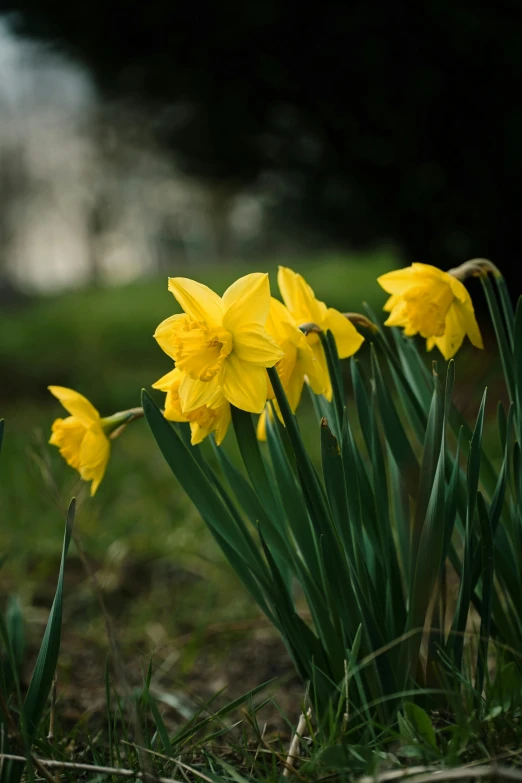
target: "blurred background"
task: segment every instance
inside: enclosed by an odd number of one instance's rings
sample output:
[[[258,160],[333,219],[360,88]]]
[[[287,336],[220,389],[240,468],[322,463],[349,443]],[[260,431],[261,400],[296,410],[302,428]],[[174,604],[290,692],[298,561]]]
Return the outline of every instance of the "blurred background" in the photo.
[[[116,443],[107,477],[93,502],[47,442],[51,422],[61,411],[45,389],[49,383],[71,386],[88,396],[104,415],[139,403],[139,391],[171,368],[152,338],[155,326],[175,309],[166,287],[167,275],[186,275],[201,280],[220,292],[240,274],[263,269],[274,274],[280,262],[302,271],[322,299],[342,310],[359,310],[363,299],[380,309],[385,299],[374,278],[395,266],[417,260],[447,269],[477,255],[492,258],[516,287],[522,235],[522,106],[515,86],[522,76],[521,6],[425,0],[415,5],[372,1],[298,6],[285,0],[209,3],[30,0],[2,0],[0,7],[0,409],[6,420],[6,443],[0,471],[0,549],[10,554],[2,573],[6,591],[15,585],[38,621],[38,606],[48,607],[45,580],[55,570],[64,506],[73,492],[81,498],[78,529],[130,641],[155,650],[173,636],[206,627],[218,607],[222,620],[234,623],[252,618],[252,607],[235,582],[203,524],[173,482],[142,422]],[[83,639],[98,640],[101,620],[80,575],[71,610]],[[460,396],[473,413],[481,385],[491,374],[489,357],[471,352]]]

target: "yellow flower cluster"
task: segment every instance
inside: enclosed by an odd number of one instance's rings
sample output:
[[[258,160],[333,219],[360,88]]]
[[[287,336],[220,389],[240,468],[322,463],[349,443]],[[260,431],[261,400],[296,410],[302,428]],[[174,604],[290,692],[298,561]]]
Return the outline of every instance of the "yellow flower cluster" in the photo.
[[[319,300],[302,276],[287,268],[279,267],[278,285],[284,304],[271,296],[267,274],[253,273],[240,278],[220,297],[205,285],[186,278],[169,278],[169,289],[184,312],[165,319],[157,328],[154,336],[161,348],[174,362],[174,368],[155,383],[153,387],[166,393],[164,415],[168,420],[190,423],[192,444],[197,444],[213,432],[218,446],[223,441],[231,420],[231,405],[259,416],[258,438],[266,438],[267,400],[281,416],[266,369],[275,366],[292,411],[297,409],[305,381],[315,393],[332,398],[332,389],[325,355],[318,331],[332,331],[341,360],[356,353],[364,339],[346,316]],[[470,296],[457,276],[417,262],[410,267],[385,274],[378,278],[379,284],[390,296],[383,309],[390,314],[385,325],[402,327],[406,336],[419,334],[427,340],[427,351],[437,346],[446,360],[453,357],[467,335],[474,346],[483,347]],[[73,390],[50,385],[51,392],[71,415],[53,422],[50,443],[58,447],[62,456],[87,481],[91,481],[91,496],[95,493],[104,475],[110,454],[110,434],[138,415],[135,409],[103,419],[87,399]]]
[[[159,325],[154,335],[159,345],[175,361],[175,368],[155,383],[153,387],[166,392],[165,417],[176,422],[190,422],[193,444],[199,443],[213,431],[219,446],[231,421],[230,405],[252,413],[263,413],[267,400],[274,400],[274,393],[265,370],[275,365],[293,412],[298,407],[305,378],[315,393],[331,397],[331,386],[323,348],[316,331],[305,335],[299,327],[308,324],[333,332],[341,359],[354,354],[364,340],[345,316],[316,299],[314,293],[302,277],[289,269],[281,267],[278,276],[279,287],[286,306],[270,295],[268,275],[256,273],[240,278],[220,297],[204,285],[185,278],[170,278],[169,289],[185,312],[168,318]],[[257,432],[264,438],[264,414]]]

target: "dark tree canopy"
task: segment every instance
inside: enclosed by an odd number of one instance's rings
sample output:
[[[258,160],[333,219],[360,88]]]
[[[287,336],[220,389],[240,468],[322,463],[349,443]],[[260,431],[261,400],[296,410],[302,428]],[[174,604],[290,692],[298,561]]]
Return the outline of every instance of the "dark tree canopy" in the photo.
[[[6,0],[11,10],[19,11],[18,31],[51,41],[87,64],[105,94],[136,99],[148,107],[164,144],[176,152],[187,172],[239,185],[253,181],[265,170],[282,175],[284,200],[281,214],[334,240],[360,246],[384,237],[399,241],[412,258],[447,266],[475,255],[490,256],[501,266],[518,263],[522,242],[522,108],[520,98],[522,70],[522,5],[512,2],[475,2],[460,0],[422,0],[418,3],[361,0],[304,4],[280,0],[225,0],[221,2],[153,0],[134,4],[120,0]]]

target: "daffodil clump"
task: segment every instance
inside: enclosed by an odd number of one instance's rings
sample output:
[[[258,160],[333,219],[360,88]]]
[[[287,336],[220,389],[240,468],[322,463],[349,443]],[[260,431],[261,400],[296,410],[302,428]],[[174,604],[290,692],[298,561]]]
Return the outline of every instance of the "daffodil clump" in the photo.
[[[169,360],[153,388],[164,394],[162,408],[143,390],[141,407],[103,418],[82,394],[62,387],[49,387],[70,415],[54,422],[50,441],[95,493],[105,473],[113,441],[134,419],[144,416],[163,456],[251,596],[283,637],[297,669],[320,709],[349,694],[350,702],[335,708],[357,718],[370,702],[379,723],[387,724],[401,704],[400,693],[439,693],[444,678],[463,683],[470,660],[474,709],[480,712],[492,640],[503,652],[497,671],[513,671],[522,642],[522,577],[515,552],[522,535],[522,488],[520,482],[520,449],[522,442],[522,299],[515,312],[500,271],[485,259],[474,259],[447,273],[421,263],[380,276],[377,282],[388,294],[384,327],[375,313],[343,313],[322,302],[299,273],[281,266],[272,292],[267,274],[253,273],[240,278],[220,296],[201,282],[171,277],[168,288],[181,310],[160,323],[153,336]],[[474,422],[468,422],[452,401],[456,354],[468,337],[472,351],[484,345],[465,280],[471,275],[481,279],[497,339],[509,404],[498,403],[500,459],[490,460],[482,442],[486,410],[485,391]],[[309,454],[296,412],[306,386],[316,411],[319,461]],[[456,605],[447,604],[445,572],[449,564],[460,580]],[[232,429],[242,464],[236,464],[222,444]],[[424,354],[436,347],[448,365],[430,365]],[[466,652],[471,606],[478,632]],[[349,358],[349,374],[340,362]],[[364,345],[365,361],[357,360]]]

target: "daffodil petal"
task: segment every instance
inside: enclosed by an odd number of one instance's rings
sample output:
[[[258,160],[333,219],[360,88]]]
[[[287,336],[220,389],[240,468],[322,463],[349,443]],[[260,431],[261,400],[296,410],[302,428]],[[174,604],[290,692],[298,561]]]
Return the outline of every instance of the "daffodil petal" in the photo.
[[[463,283],[452,275],[446,274],[447,282],[450,286],[454,297],[462,303],[469,305],[473,309],[470,295]]]
[[[297,364],[285,387],[285,391],[291,410],[295,412],[299,404],[304,383],[304,374],[299,366]]]
[[[183,378],[183,373],[176,367],[165,375],[160,378],[159,380],[152,384],[152,388],[156,389],[161,391],[168,392],[174,383],[179,380],[181,381]]]
[[[335,339],[338,353],[341,360],[350,356],[356,353],[364,341],[364,337],[360,334],[352,323],[340,312],[332,308],[328,308],[326,322],[326,326],[332,332]]]
[[[400,295],[391,295],[387,300],[383,308],[384,311],[391,312],[401,301]]]
[[[388,293],[394,295],[399,295],[403,293],[415,283],[415,271],[412,266],[386,273],[377,278],[377,283]]]
[[[80,454],[80,466],[79,471],[82,478],[87,481],[92,481],[91,488],[91,497],[95,494],[104,475],[110,455],[110,443],[108,439],[101,430],[93,429],[86,433],[81,445]]]
[[[209,434],[208,431],[201,427],[197,421],[190,421],[191,439],[191,445],[193,446],[197,445],[203,441],[205,437]]]
[[[390,314],[384,324],[384,325],[389,326],[405,327],[408,323],[408,308],[406,302],[400,298],[396,305],[391,309]]]
[[[283,357],[284,353],[272,337],[265,331],[264,327],[258,325],[254,323],[249,323],[234,331],[234,352],[241,361],[249,362],[264,367],[272,367]]]
[[[476,348],[483,349],[484,345],[471,301],[470,297],[469,302],[465,303],[459,302],[457,301],[453,303],[458,315],[461,325],[471,342]]]
[[[425,280],[431,278],[434,280],[448,284],[448,273],[432,265],[416,262],[411,264],[413,275]]]
[[[262,413],[267,397],[267,386],[268,376],[265,368],[242,361],[234,352],[229,356],[224,364],[221,377],[221,385],[224,396],[231,404],[240,409],[254,413]]]
[[[59,400],[62,405],[70,414],[78,419],[84,426],[89,427],[92,423],[99,422],[100,416],[98,412],[90,402],[89,400],[79,393],[69,388],[54,385],[48,387],[49,391]]]
[[[207,382],[192,379],[186,374],[179,388],[179,394],[182,412],[186,414],[203,405],[211,407],[220,399],[220,391],[219,376],[216,375],[214,378]]]
[[[175,359],[175,350],[172,342],[172,338],[177,322],[181,319],[187,320],[187,316],[184,314],[177,314],[167,318],[158,325],[154,334],[154,338],[165,353],[172,358]]]
[[[265,442],[267,439],[267,426],[268,406],[266,406],[260,415],[257,424],[256,433],[258,441]]]
[[[226,329],[232,332],[241,327],[254,322],[259,325],[264,326],[268,317],[270,306],[270,290],[268,274],[264,273],[253,273],[240,278],[226,290],[223,296],[223,306],[224,310],[223,325]]]
[[[219,296],[207,286],[187,278],[177,277],[179,278],[169,278],[168,288],[185,312],[193,319],[197,321],[202,321],[214,325],[221,325],[223,312],[222,302]]]
[[[52,423],[52,433],[48,443],[58,447],[61,455],[70,466],[76,470],[79,470],[80,462],[80,451],[82,442],[86,432],[86,427],[75,416],[70,416],[64,419],[59,418]]]
[[[316,361],[317,367],[315,376],[317,387],[321,389],[320,393],[324,395],[331,402],[333,391],[327,365],[326,357],[321,342],[317,341],[312,344],[311,347]],[[311,384],[313,390],[315,391],[313,384]]]
[[[324,370],[317,360],[311,347],[307,344],[306,339],[303,334],[304,345],[300,344],[298,348],[296,366],[295,371],[307,377],[308,382],[315,394],[323,394],[325,390]]]
[[[284,304],[274,297],[272,295],[270,302],[270,306],[269,315],[266,324],[267,331],[278,330],[281,324],[286,324],[288,323],[296,326],[295,321],[289,310]],[[271,332],[275,338],[276,335]]]
[[[227,433],[231,420],[231,411],[230,406],[228,403],[224,405],[220,415],[218,421],[215,431],[215,440],[217,445],[220,446],[224,438]]]
[[[316,323],[319,327],[326,316],[326,307],[324,303],[316,299],[313,289],[308,284],[301,275],[286,267],[280,266],[278,272],[278,285],[285,304],[293,316],[298,322],[298,326],[308,322]]]
[[[179,398],[178,389],[174,395],[172,389],[167,391],[165,401],[164,416],[167,420],[181,423],[189,421],[181,412],[181,404]]]
[[[436,345],[444,357],[447,361],[455,355],[461,346],[465,336],[465,330],[460,318],[458,309],[453,302],[449,308],[446,317],[444,334],[433,338]]]

